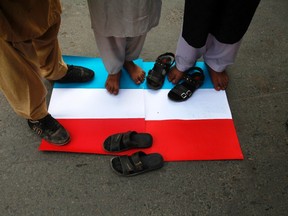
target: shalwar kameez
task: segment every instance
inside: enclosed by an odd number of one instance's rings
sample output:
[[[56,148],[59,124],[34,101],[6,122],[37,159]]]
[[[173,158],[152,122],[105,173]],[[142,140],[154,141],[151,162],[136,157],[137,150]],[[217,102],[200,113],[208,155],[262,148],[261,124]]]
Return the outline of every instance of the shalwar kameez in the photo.
[[[205,63],[216,72],[221,72],[225,70],[227,66],[234,63],[238,51],[240,47],[241,41],[249,26],[260,0],[185,0],[185,6],[182,31],[178,41],[176,53],[176,66],[179,71],[184,71],[192,67],[199,58],[203,56]]]
[[[13,0],[0,0],[0,63],[1,67],[0,76],[0,89],[4,94],[11,106],[17,114],[27,119],[40,119],[47,115],[47,110],[46,97],[47,91],[42,81],[42,77],[51,80],[56,80],[61,78],[67,73],[67,66],[63,61],[57,38],[60,22],[61,6],[59,0]]]
[[[158,25],[160,17],[162,0],[104,0],[87,0],[89,8],[92,28],[93,29],[97,45],[108,74],[117,74],[121,69],[123,67],[124,61],[131,61],[138,58],[143,47],[147,32],[151,30],[154,27]]]

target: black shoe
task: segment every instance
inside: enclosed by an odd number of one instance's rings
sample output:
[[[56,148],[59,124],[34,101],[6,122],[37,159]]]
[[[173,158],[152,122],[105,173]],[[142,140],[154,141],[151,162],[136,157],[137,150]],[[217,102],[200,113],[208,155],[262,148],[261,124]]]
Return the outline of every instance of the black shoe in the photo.
[[[87,82],[93,79],[94,75],[94,72],[91,70],[87,68],[79,66],[68,65],[67,64],[68,68],[66,75],[60,79],[54,81],[61,83],[75,83],[79,82],[79,83],[83,82]]]
[[[61,124],[49,114],[43,118],[39,120],[28,120],[28,124],[31,129],[37,133],[40,137],[44,139],[48,142],[51,143],[58,145],[63,145],[67,144],[70,140],[70,136],[69,134]]]

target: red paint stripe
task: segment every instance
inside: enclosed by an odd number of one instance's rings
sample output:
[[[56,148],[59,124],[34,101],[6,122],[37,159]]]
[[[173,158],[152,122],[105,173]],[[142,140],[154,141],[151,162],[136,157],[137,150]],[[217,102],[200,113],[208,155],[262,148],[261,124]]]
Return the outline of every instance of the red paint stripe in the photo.
[[[38,149],[45,151],[59,151],[85,153],[107,154],[102,147],[105,138],[112,134],[132,130],[139,132],[148,132],[152,134],[153,138],[153,144],[151,148],[143,150],[148,153],[157,152],[163,155],[165,161],[206,160],[220,160],[243,159],[242,153],[234,126],[233,120],[175,120],[153,121],[146,121],[143,119],[105,119],[101,120],[97,119],[61,119],[60,121],[63,125],[71,134],[71,141],[68,145],[62,146],[55,146],[43,141]],[[121,155],[134,153],[140,149],[123,152]]]
[[[154,140],[153,151],[158,152],[165,152],[164,157],[165,161],[201,160],[214,160],[243,159],[242,153],[234,126],[233,120],[228,119],[217,120],[184,120],[148,121],[146,123],[146,131],[150,132],[155,138]]]
[[[145,123],[144,119],[61,119],[57,120],[69,131],[71,137],[71,141],[67,145],[63,146],[57,146],[50,144],[44,140],[42,140],[39,150],[46,151],[57,151],[70,152],[85,153],[108,154],[103,150],[102,145],[105,139],[110,135],[116,133],[120,133],[124,131],[133,130],[140,132],[145,130]]]

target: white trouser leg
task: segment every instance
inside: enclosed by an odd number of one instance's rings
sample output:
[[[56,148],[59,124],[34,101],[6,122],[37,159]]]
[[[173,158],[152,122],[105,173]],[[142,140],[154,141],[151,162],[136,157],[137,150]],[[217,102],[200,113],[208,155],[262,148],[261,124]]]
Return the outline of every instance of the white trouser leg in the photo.
[[[202,56],[205,51],[205,46],[200,48],[195,48],[189,45],[182,36],[182,33],[181,33],[178,40],[177,48],[175,57],[176,65],[176,66],[179,71],[183,71],[183,72],[194,66],[197,60]]]
[[[213,70],[218,72],[222,72],[226,69],[228,65],[230,65],[234,63],[239,49],[240,48],[241,40],[239,42],[232,44],[227,44],[219,42],[213,35],[209,34],[206,44],[206,51],[203,56],[205,63],[209,65]]]

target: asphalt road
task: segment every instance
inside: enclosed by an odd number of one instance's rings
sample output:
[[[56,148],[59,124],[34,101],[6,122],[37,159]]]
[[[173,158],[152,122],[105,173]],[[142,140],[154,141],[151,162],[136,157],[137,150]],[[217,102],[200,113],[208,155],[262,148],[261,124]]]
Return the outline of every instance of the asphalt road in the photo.
[[[245,159],[241,161],[207,161],[169,162],[160,170],[131,178],[120,178],[112,172],[109,166],[110,157],[88,154],[55,153],[39,152],[40,139],[33,134],[28,127],[26,121],[15,114],[2,94],[0,94],[0,215],[39,216],[63,215],[72,216],[77,215],[118,216],[122,215],[185,216],[200,215],[227,216],[261,216],[265,215],[285,216],[288,211],[288,91],[288,63],[287,59],[288,43],[288,0],[262,0],[244,39],[235,64],[228,69],[230,80],[227,94],[235,125]],[[86,0],[63,0],[62,26],[58,35],[64,55],[99,56],[91,28]],[[160,24],[149,33],[141,57],[146,61],[153,61],[160,54],[167,51],[175,52],[177,41],[181,27],[183,11],[183,0],[163,0],[162,14]],[[51,84],[45,82],[50,93]]]

